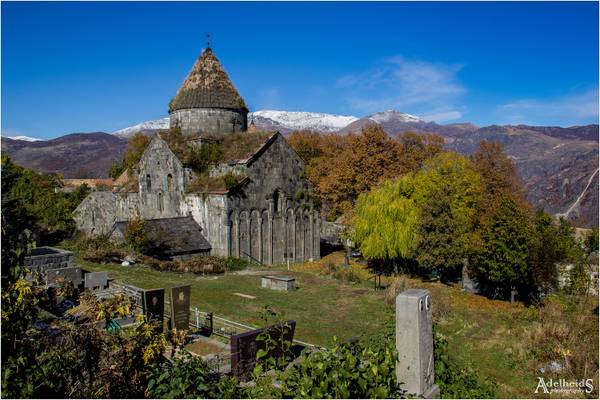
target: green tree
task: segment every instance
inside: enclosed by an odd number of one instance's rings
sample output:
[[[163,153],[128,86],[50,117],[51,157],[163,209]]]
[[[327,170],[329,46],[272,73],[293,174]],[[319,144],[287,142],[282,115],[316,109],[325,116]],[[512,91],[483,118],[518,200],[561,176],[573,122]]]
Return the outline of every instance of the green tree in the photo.
[[[367,258],[391,260],[398,264],[413,256],[417,240],[416,228],[418,221],[419,209],[414,197],[415,189],[415,179],[411,176],[406,176],[396,180],[383,182],[380,186],[367,193],[361,195],[358,199],[352,221],[352,227],[350,233],[352,240],[359,244],[362,254]]]
[[[415,252],[415,256],[421,265],[435,268],[446,279],[455,279],[460,272],[463,261],[468,254],[468,249],[472,238],[476,211],[477,198],[480,194],[480,175],[474,171],[468,159],[455,153],[443,153],[427,161],[424,169],[415,176],[415,185],[418,189],[415,199],[419,207],[419,220],[416,228],[418,237]]]
[[[513,294],[517,287],[527,286],[528,270],[528,254],[532,232],[528,216],[510,196],[503,195],[497,199],[496,204],[493,208],[490,215],[486,217],[478,233],[478,245],[473,257],[473,264],[481,281],[497,286],[511,292],[511,302],[514,298]]]
[[[15,165],[8,156],[2,155],[3,191],[3,202],[13,209],[8,213],[13,220],[23,220],[38,243],[45,244],[51,244],[68,236],[73,232],[74,224],[72,217],[72,212],[80,202],[90,192],[86,184],[70,194],[56,189],[61,187],[60,177],[54,173],[46,175]]]
[[[529,253],[528,262],[533,286],[532,290],[547,294],[553,289],[557,287],[558,281],[557,282],[558,274],[556,264],[564,260],[566,256],[558,234],[558,229],[555,225],[551,216],[547,214],[542,210],[539,210],[534,217],[532,235],[529,245]]]

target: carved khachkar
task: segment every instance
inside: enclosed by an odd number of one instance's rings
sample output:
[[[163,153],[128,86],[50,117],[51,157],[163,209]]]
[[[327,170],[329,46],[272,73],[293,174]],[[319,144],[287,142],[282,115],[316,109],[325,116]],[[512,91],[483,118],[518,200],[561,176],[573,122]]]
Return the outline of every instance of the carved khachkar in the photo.
[[[431,293],[427,290],[417,289],[409,289],[398,295],[396,299],[396,346],[398,353],[398,363],[396,369],[397,380],[409,394],[426,398],[439,398],[439,387],[435,385],[434,364]]]

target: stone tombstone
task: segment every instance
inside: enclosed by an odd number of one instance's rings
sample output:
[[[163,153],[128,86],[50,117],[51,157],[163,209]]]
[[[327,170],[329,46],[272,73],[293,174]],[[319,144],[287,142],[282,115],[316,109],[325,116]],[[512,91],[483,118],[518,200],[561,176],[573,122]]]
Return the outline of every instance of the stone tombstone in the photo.
[[[289,320],[283,329],[279,329],[273,325],[266,328],[250,331],[235,335],[231,337],[230,345],[231,349],[231,369],[232,375],[237,377],[244,382],[250,379],[252,371],[256,364],[256,355],[259,349],[264,349],[265,345],[263,341],[257,340],[257,337],[266,330],[270,332],[273,339],[278,340],[283,336],[283,340],[292,342],[295,330],[296,321]],[[283,356],[280,349],[271,349],[269,356],[277,358]]]
[[[418,289],[409,289],[399,294],[396,299],[396,346],[398,353],[398,363],[396,369],[397,380],[402,383],[402,387],[410,394],[420,397],[429,398],[439,398],[439,387],[435,385],[432,318],[432,305],[431,294],[428,290]]]
[[[143,306],[144,314],[149,321],[154,320],[162,323],[164,316],[164,288],[157,289],[145,290],[143,294]]]
[[[191,285],[183,285],[181,286],[172,287],[170,291],[170,298],[171,318],[172,328],[179,330],[189,330],[190,314],[190,295]]]
[[[95,288],[103,289],[107,287],[108,283],[108,276],[106,272],[92,272],[84,274],[84,285],[85,289],[97,289]]]
[[[81,268],[75,267],[69,267],[67,268],[52,269],[46,270],[45,274],[46,280],[46,284],[48,285],[56,283],[60,277],[72,282],[74,287],[77,288],[81,285],[82,281],[82,272]]]
[[[280,276],[269,275],[261,277],[261,288],[268,288],[273,290],[286,291],[290,291],[294,290],[295,286],[295,279],[287,276]]]

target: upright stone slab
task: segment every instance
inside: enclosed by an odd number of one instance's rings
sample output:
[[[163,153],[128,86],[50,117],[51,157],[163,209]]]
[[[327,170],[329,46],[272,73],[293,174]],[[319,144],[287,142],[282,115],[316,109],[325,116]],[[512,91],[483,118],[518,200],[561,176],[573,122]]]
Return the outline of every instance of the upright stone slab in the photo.
[[[84,285],[85,289],[97,289],[95,288],[103,289],[108,286],[108,276],[106,272],[91,272],[84,275]]]
[[[144,306],[143,308],[145,316],[147,317],[149,321],[154,320],[161,323],[161,329],[164,316],[164,288],[157,289],[145,290],[143,298]]]
[[[172,327],[178,330],[189,330],[190,308],[190,293],[191,285],[182,285],[182,286],[171,287],[170,294],[171,298],[170,302]]]
[[[439,398],[439,388],[434,382],[434,364],[431,295],[428,290],[418,289],[409,289],[398,295],[396,299],[396,345],[399,359],[396,369],[397,380],[402,383],[402,387],[410,394],[427,398]]]
[[[246,332],[232,336],[230,340],[231,356],[231,369],[232,375],[237,377],[243,381],[247,381],[251,379],[251,374],[257,362],[257,354],[258,350],[266,350],[266,342],[258,340],[258,336],[267,330],[274,342],[279,343],[283,340],[292,344],[296,325],[296,321],[290,319],[283,327],[278,327],[274,325],[261,329]],[[284,355],[279,347],[275,346],[269,350],[268,357],[280,358]]]
[[[63,278],[67,280],[72,282],[75,288],[79,288],[82,282],[82,272],[81,268],[75,267],[69,267],[65,268],[53,269],[46,270],[46,285],[57,283],[59,278]]]

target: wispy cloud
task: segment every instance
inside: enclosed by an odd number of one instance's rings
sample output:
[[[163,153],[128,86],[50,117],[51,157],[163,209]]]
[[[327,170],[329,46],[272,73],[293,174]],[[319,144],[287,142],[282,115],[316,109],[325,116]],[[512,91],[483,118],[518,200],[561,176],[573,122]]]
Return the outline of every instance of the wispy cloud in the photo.
[[[437,63],[420,60],[412,60],[399,56],[382,60],[378,65],[371,69],[360,73],[342,76],[337,82],[337,88],[344,92],[344,98],[350,107],[358,112],[370,113],[391,108],[414,113],[431,113],[433,109],[444,109],[446,113],[445,117],[456,117],[457,101],[467,90],[459,80],[457,75],[464,66],[460,64],[451,64]]]
[[[281,106],[281,98],[280,93],[278,88],[272,87],[273,88],[268,88],[261,90],[259,94],[258,99],[257,109],[279,109]]]
[[[597,88],[587,90],[568,94],[558,97],[546,99],[538,99],[534,98],[526,99],[519,99],[499,106],[497,110],[501,120],[506,123],[517,124],[522,124],[563,125],[561,126],[592,123],[597,123],[599,114],[598,111],[599,94]]]
[[[430,115],[423,116],[422,118],[427,121],[431,121],[439,123],[456,120],[462,118],[462,113],[458,111],[452,110],[454,111],[447,111],[437,112]]]

